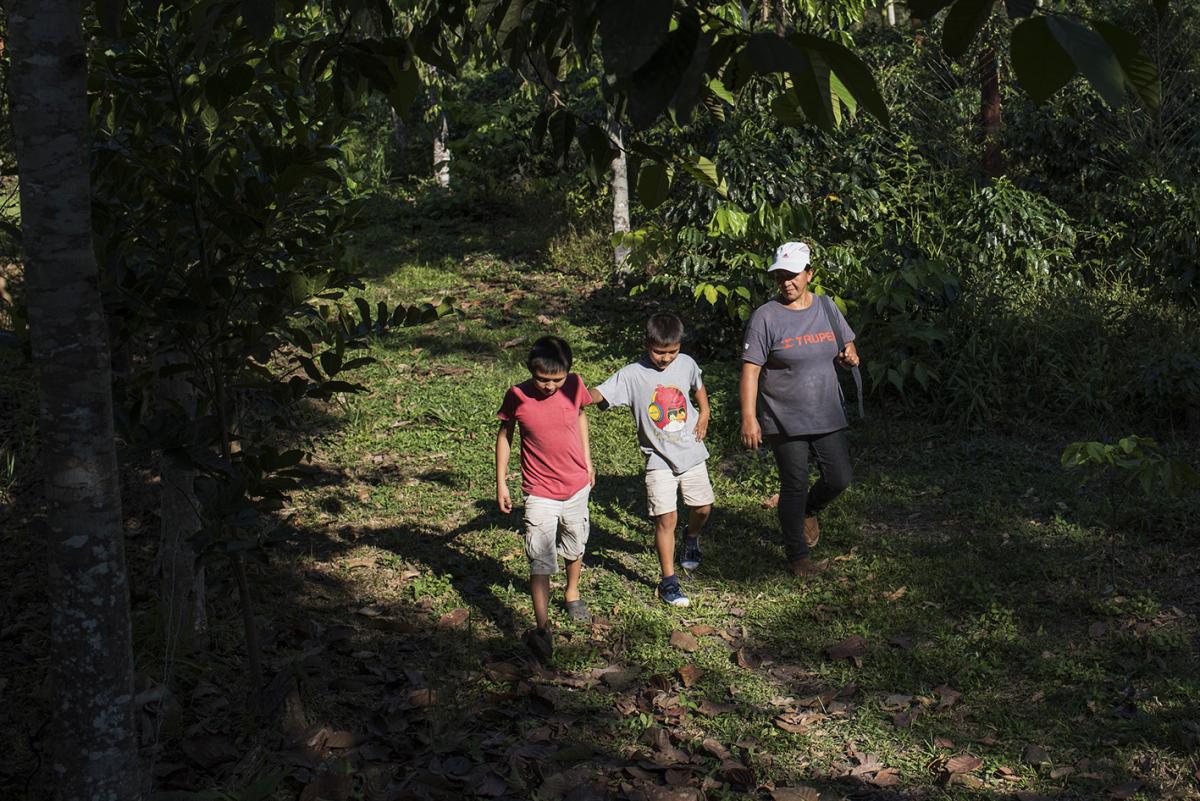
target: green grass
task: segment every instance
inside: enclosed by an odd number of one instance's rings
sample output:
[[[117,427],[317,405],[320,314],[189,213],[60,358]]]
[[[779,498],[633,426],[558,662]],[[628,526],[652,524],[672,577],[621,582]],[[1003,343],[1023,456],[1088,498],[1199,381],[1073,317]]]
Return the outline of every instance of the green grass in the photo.
[[[495,509],[493,459],[496,409],[506,388],[526,377],[522,363],[528,343],[544,332],[562,335],[576,348],[576,370],[594,384],[637,355],[637,329],[649,306],[546,256],[581,250],[515,218],[450,222],[444,218],[419,224],[377,220],[358,246],[373,281],[366,294],[408,303],[453,296],[460,314],[390,337],[372,350],[378,361],[356,377],[371,390],[340,407],[313,411],[317,463],[334,480],[314,482],[292,500],[298,549],[275,554],[275,570],[293,577],[271,615],[355,624],[355,650],[381,653],[393,671],[415,671],[440,699],[422,712],[429,731],[414,754],[463,752],[487,760],[491,742],[520,739],[549,725],[557,744],[587,742],[606,759],[595,770],[617,783],[619,762],[649,752],[642,735],[649,726],[668,726],[680,748],[695,754],[705,736],[718,740],[749,764],[758,782],[819,784],[839,794],[853,752],[870,753],[898,772],[900,788],[928,788],[943,798],[1006,798],[1018,790],[1054,797],[1098,798],[1133,778],[1143,783],[1134,798],[1196,798],[1200,692],[1196,638],[1196,508],[1140,508],[1139,520],[1182,521],[1185,528],[1107,532],[1078,524],[1085,500],[1057,464],[1070,432],[1035,430],[1023,435],[970,434],[924,426],[882,409],[851,432],[858,480],[827,514],[819,556],[832,558],[829,574],[804,587],[785,577],[772,514],[759,504],[772,490],[774,466],[736,445],[735,364],[703,363],[715,410],[710,466],[718,499],[700,571],[683,579],[694,606],[670,610],[652,597],[657,571],[631,420],[623,413],[592,413],[592,449],[598,472],[583,592],[601,621],[593,630],[573,624],[556,608],[558,679],[534,676],[514,687],[485,666],[524,657],[517,637],[532,621],[518,513],[504,517]],[[338,727],[361,728],[361,704],[387,701],[379,692],[363,697],[313,693],[311,707]],[[387,604],[408,632],[400,644],[347,611],[372,603]],[[754,796],[754,788],[727,782],[716,762],[705,757],[694,766],[713,798]],[[971,785],[938,783],[942,759],[963,752],[983,758]],[[670,647],[670,633],[700,623],[730,636],[705,635],[691,654]],[[860,664],[828,659],[825,648],[857,633],[867,640]],[[622,690],[596,680],[598,668],[636,667],[639,678]],[[817,712],[807,731],[792,734],[774,724],[780,713]],[[462,606],[471,612],[467,628],[439,629],[438,616]],[[687,663],[703,671],[693,687],[683,688],[676,671]],[[765,660],[752,670],[736,664],[734,645]],[[803,699],[841,691],[844,697],[812,709]],[[1050,764],[1028,765],[1027,747],[1045,748]],[[325,667],[325,678],[356,667],[342,658]],[[697,710],[704,700],[730,707],[710,718]],[[348,560],[375,557],[372,569],[346,569]],[[941,704],[946,685],[962,695],[954,704]],[[910,726],[896,725],[896,714],[916,711]],[[535,711],[504,715],[506,705]]]

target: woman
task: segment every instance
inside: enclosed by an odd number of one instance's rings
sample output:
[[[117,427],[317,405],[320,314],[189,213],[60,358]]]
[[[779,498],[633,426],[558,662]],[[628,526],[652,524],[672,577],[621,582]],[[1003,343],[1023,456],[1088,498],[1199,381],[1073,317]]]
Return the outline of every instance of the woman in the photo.
[[[847,423],[834,362],[850,368],[860,363],[851,329],[835,304],[808,291],[813,272],[810,247],[805,243],[790,242],[780,246],[769,269],[777,284],[778,296],[756,309],[746,326],[740,387],[743,444],[754,450],[765,441],[774,452],[780,475],[778,510],[790,572],[802,579],[820,572],[809,556],[810,548],[819,541],[819,513],[850,484],[852,474],[846,432]],[[810,449],[816,455],[820,478],[810,491],[808,484]],[[846,346],[839,354],[834,325]]]

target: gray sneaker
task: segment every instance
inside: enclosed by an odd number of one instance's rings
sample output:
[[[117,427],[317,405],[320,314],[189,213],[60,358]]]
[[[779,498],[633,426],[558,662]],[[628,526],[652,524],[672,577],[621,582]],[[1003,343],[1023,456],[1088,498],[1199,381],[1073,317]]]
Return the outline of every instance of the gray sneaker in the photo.
[[[701,560],[701,550],[698,536],[685,536],[684,540],[683,555],[680,563],[683,568],[690,571],[695,570],[700,566]]]
[[[690,601],[686,595],[682,592],[677,578],[673,576],[668,578],[664,578],[658,586],[657,593],[664,602],[670,605],[680,607],[686,607],[690,605]]]

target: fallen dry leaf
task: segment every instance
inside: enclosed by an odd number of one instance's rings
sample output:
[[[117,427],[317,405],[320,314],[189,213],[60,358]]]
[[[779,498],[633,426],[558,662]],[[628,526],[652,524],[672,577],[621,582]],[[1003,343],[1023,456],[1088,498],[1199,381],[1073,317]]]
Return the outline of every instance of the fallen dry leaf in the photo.
[[[420,688],[412,691],[408,697],[409,704],[414,707],[427,707],[436,701],[436,697],[433,691],[428,688]]]
[[[692,634],[698,637],[711,635],[718,631],[713,627],[706,624],[697,624],[690,627],[689,630]]]
[[[720,767],[720,772],[723,779],[731,784],[749,787],[754,786],[756,782],[754,771],[736,760],[729,759],[722,763]]]
[[[860,635],[852,635],[844,640],[825,649],[826,655],[835,661],[844,659],[853,660],[861,658],[868,651],[868,645],[866,639]]]
[[[1059,766],[1054,768],[1049,772],[1049,776],[1052,780],[1056,780],[1072,774],[1075,770],[1073,766]]]
[[[354,747],[356,740],[351,732],[343,730],[329,732],[324,742],[325,747],[331,749],[344,749]]]
[[[741,667],[748,670],[756,670],[762,667],[762,658],[747,648],[743,647],[734,654],[735,661]]]
[[[781,730],[791,733],[803,733],[808,729],[807,724],[810,720],[809,716],[792,713],[779,715],[774,721],[774,725]]]
[[[674,631],[670,637],[670,645],[675,648],[682,650],[689,653],[696,651],[700,646],[695,636],[688,632],[680,631]]]
[[[707,717],[715,717],[719,715],[731,713],[735,710],[735,706],[728,704],[715,703],[706,699],[700,702],[696,710],[701,714]]]
[[[510,349],[519,345],[526,341],[526,336],[519,336],[502,343],[501,348],[505,350]]]
[[[1109,794],[1109,798],[1115,801],[1122,801],[1131,797],[1142,787],[1142,782],[1135,779],[1124,783],[1110,790]]]
[[[537,321],[542,324],[547,326],[552,325],[554,321],[551,318],[544,314],[539,314],[536,318]]]
[[[438,627],[443,629],[456,628],[466,622],[469,616],[469,610],[462,608],[458,608],[444,614],[439,618],[437,623]]]
[[[779,787],[770,791],[771,801],[820,801],[821,797],[820,791],[812,787],[800,785],[793,787]]]
[[[1088,633],[1089,637],[1093,639],[1099,639],[1104,637],[1108,630],[1108,626],[1103,622],[1094,622],[1089,626]]]
[[[731,759],[731,754],[720,742],[713,738],[705,738],[701,743],[701,747],[706,753],[723,762]]]
[[[890,602],[894,602],[902,598],[907,592],[907,586],[902,586],[893,591],[883,595],[884,599]]]
[[[946,762],[944,768],[947,774],[971,773],[983,765],[983,760],[972,755],[966,754],[961,754],[950,758]]]
[[[947,749],[954,749],[955,745],[953,741],[945,737],[939,736],[934,738],[933,743],[935,747]]]
[[[689,689],[703,674],[703,670],[691,664],[687,664],[679,668],[677,672],[684,687]]]
[[[992,733],[988,733],[988,734],[980,738],[975,742],[987,746],[996,746],[999,742],[998,738]]]
[[[962,698],[962,694],[948,685],[941,685],[933,690],[941,699],[938,705],[938,709],[947,709],[953,706]]]
[[[893,725],[897,728],[905,729],[911,727],[919,713],[919,708],[913,708],[903,712],[900,712],[893,716]]]
[[[869,779],[869,783],[877,787],[889,787],[898,785],[900,781],[900,777],[899,773],[896,769],[888,767],[882,769],[877,772]]]
[[[1031,744],[1025,747],[1022,756],[1023,761],[1031,765],[1040,765],[1050,763],[1051,759],[1047,751],[1040,746]]]

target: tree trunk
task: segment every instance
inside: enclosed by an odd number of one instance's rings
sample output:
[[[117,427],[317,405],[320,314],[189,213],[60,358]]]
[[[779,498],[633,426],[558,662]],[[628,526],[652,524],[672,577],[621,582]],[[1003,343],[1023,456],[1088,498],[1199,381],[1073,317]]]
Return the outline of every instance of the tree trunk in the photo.
[[[981,114],[980,119],[983,148],[983,173],[990,178],[996,178],[1004,172],[1000,138],[1002,125],[998,62],[995,47],[989,43],[980,54],[981,104]]]
[[[895,27],[896,23],[896,19],[895,0],[887,0],[885,7],[885,18],[886,22],[889,27]]]
[[[628,233],[630,229],[629,184],[627,156],[624,148],[622,131],[619,123],[610,120],[607,127],[610,139],[615,151],[611,164],[612,173],[611,188],[613,199],[613,233]],[[625,268],[631,249],[623,243],[614,247],[615,265],[619,271]]]
[[[160,582],[160,600],[167,656],[173,658],[205,647],[207,638],[206,589],[204,569],[199,566],[192,540],[202,526],[199,502],[194,492],[195,470],[182,460],[164,452],[160,457],[160,500],[161,542],[159,558]],[[177,374],[158,378],[159,400],[165,408],[177,404],[187,418],[195,419],[197,394],[193,385],[183,376]],[[180,354],[174,357],[164,357],[160,363],[167,365],[183,361]]]
[[[448,121],[444,111],[439,111],[438,118],[434,134],[432,150],[432,159],[438,186],[443,189],[450,189],[450,158]]]
[[[99,273],[91,243],[88,122],[85,91],[86,65],[79,0],[10,0],[7,6],[11,70],[9,86],[17,148],[26,280],[25,293],[40,402],[39,435],[47,508],[51,618],[50,673],[53,703],[51,771],[55,797],[64,801],[122,801],[141,798],[132,709],[133,671],[129,604],[113,419],[110,356],[99,288]]]

